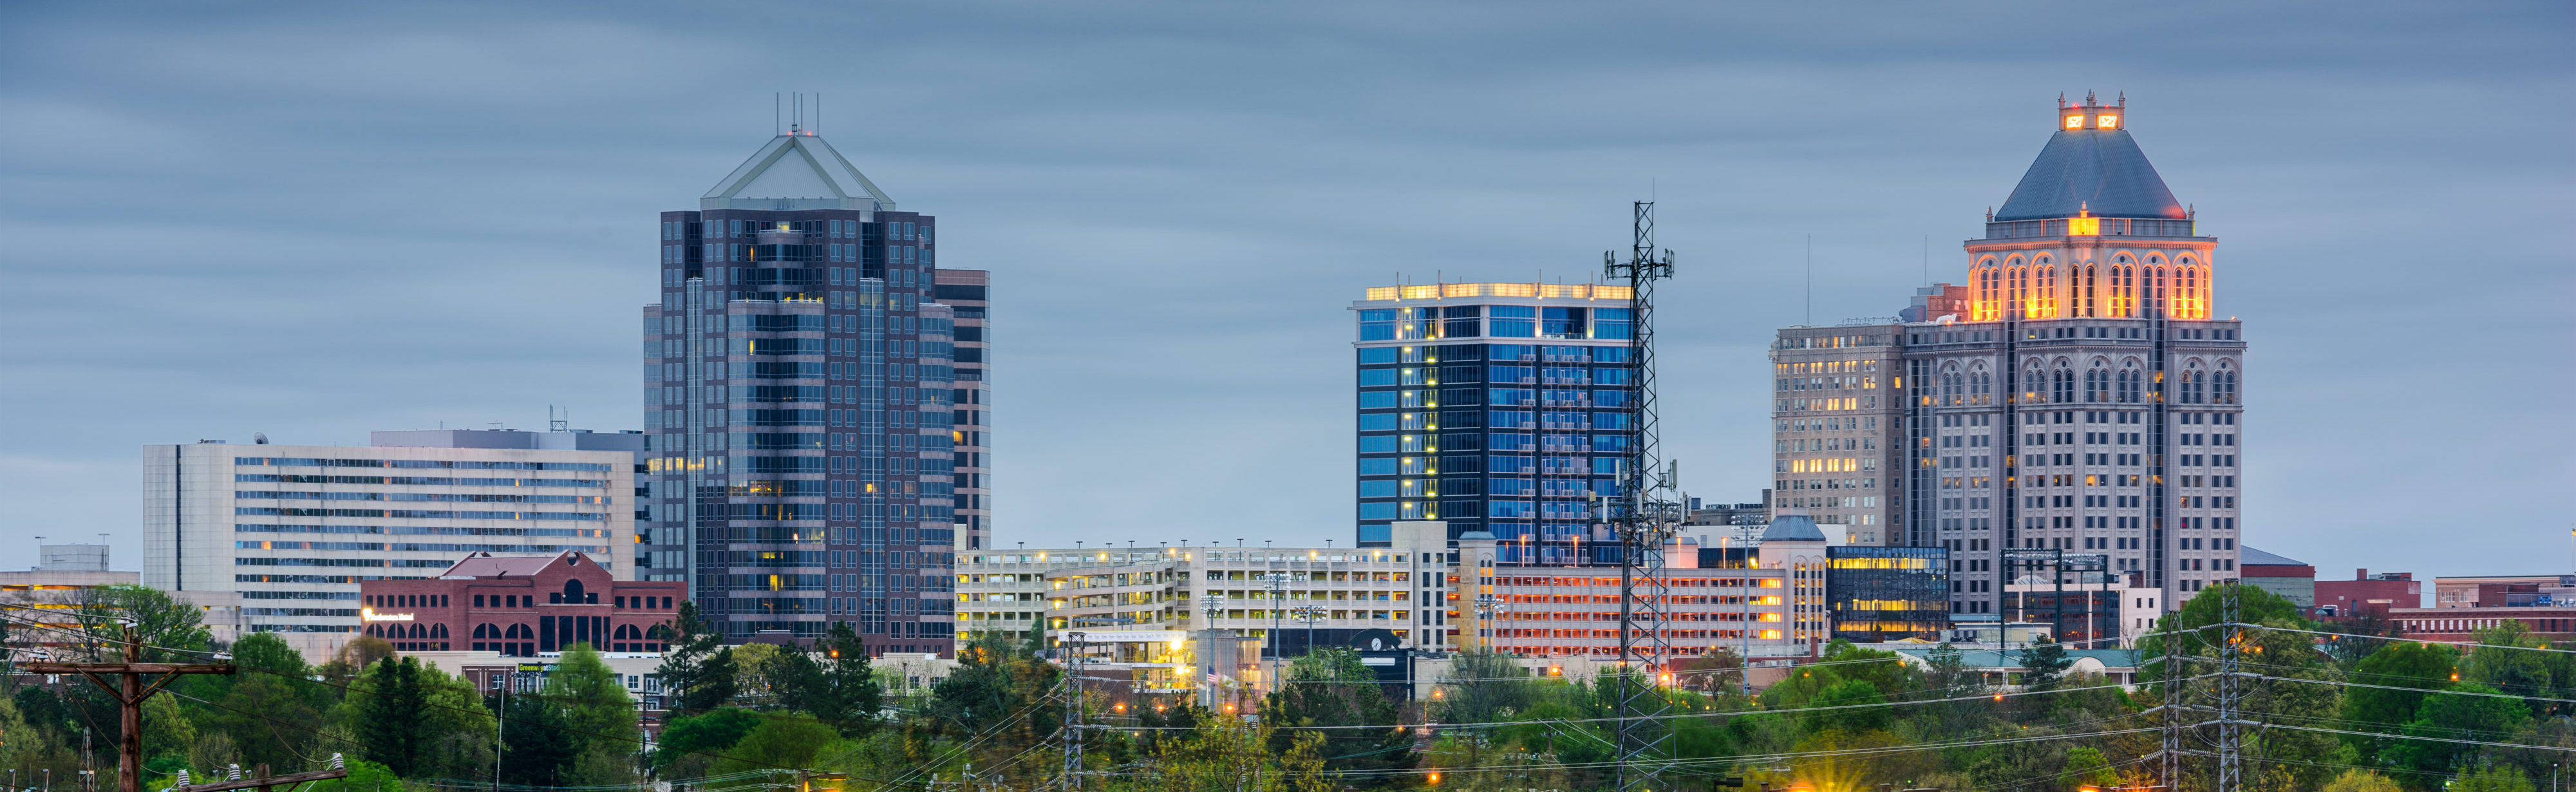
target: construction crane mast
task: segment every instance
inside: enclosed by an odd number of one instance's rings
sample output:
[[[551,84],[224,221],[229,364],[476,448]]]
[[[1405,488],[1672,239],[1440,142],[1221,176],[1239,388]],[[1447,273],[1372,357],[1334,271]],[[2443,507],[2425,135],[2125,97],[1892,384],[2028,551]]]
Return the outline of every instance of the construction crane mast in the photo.
[[[1657,282],[1673,276],[1673,254],[1654,245],[1654,202],[1633,203],[1632,247],[1624,261],[1614,252],[1605,253],[1604,280],[1628,284],[1634,331],[1630,344],[1636,368],[1636,390],[1632,410],[1636,438],[1621,470],[1617,498],[1604,504],[1602,519],[1614,530],[1620,549],[1621,575],[1620,625],[1615,733],[1618,755],[1618,788],[1624,792],[1652,789],[1669,756],[1668,702],[1663,687],[1669,680],[1670,646],[1663,626],[1668,587],[1664,571],[1664,549],[1679,527],[1684,512],[1676,494],[1675,469],[1659,456],[1652,300]]]

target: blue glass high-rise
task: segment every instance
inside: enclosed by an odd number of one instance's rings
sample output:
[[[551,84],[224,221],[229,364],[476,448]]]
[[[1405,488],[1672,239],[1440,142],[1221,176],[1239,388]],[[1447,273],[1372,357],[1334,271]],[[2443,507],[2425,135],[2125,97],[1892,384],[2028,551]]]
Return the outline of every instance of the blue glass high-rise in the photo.
[[[698,210],[661,213],[661,303],[644,308],[646,427],[650,437],[641,574],[647,579],[685,579],[700,610],[736,641],[773,629],[801,638],[819,635],[833,622],[850,622],[878,651],[945,651],[951,646],[953,565],[959,530],[983,530],[956,510],[956,394],[981,387],[980,369],[960,373],[953,356],[955,311],[937,301],[934,217],[903,211],[820,138],[801,130],[775,138],[702,199]]]
[[[1523,283],[1453,283],[1373,288],[1351,307],[1357,314],[1357,540],[1361,546],[1386,546],[1394,521],[1446,520],[1452,540],[1470,531],[1489,531],[1498,541],[1498,562],[1515,564],[1616,564],[1618,547],[1595,517],[1595,498],[1614,498],[1637,437],[1634,417],[1636,366],[1632,351],[1633,317],[1627,287]]]

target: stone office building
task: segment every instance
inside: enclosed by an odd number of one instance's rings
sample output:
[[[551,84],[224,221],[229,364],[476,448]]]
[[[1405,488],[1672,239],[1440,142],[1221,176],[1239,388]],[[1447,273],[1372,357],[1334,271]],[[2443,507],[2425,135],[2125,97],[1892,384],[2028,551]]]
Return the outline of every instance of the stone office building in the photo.
[[[2215,238],[2201,234],[2194,213],[2176,199],[2130,135],[2125,104],[2060,103],[2048,144],[1978,237],[1962,244],[1970,266],[1968,285],[1924,290],[1907,318],[1781,329],[1774,344],[1774,513],[1808,514],[1856,544],[1947,549],[1953,613],[1997,614],[2004,583],[2017,578],[2003,552],[2015,548],[2057,548],[2107,556],[2113,574],[2138,572],[2174,606],[2215,581],[2237,577],[2246,346],[2239,321],[2215,309]]]

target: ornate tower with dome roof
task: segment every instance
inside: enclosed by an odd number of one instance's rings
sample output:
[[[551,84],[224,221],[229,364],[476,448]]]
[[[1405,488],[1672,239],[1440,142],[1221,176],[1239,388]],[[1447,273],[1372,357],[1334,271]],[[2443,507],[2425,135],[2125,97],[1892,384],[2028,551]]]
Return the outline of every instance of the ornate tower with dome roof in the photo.
[[[2058,102],[2050,138],[2000,208],[1988,212],[1982,236],[1963,242],[1969,265],[1968,285],[1931,287],[1917,301],[1954,309],[1836,326],[1783,328],[1775,342],[1775,512],[1807,514],[1853,543],[1947,548],[1953,613],[2014,616],[2003,593],[2015,580],[2047,581],[2048,571],[2014,567],[2006,549],[2052,549],[2104,556],[2113,578],[2162,589],[2171,608],[2212,583],[2236,577],[2245,344],[2239,321],[2214,313],[2215,238],[2200,234],[2193,211],[2175,198],[2132,136],[2124,99],[2106,105],[2090,94],[2080,103]]]

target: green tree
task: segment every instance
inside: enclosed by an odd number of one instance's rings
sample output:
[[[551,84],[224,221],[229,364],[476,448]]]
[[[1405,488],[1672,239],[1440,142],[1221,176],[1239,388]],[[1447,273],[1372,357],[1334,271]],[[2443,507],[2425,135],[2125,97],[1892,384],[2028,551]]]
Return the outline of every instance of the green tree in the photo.
[[[2428,774],[2449,774],[2467,765],[2478,753],[2478,746],[2437,740],[2452,740],[2478,742],[2507,742],[2529,718],[2528,711],[2515,699],[2496,696],[2497,691],[2487,686],[2463,683],[2450,692],[2425,696],[2415,719],[2405,730],[2406,736],[2431,739],[2403,739],[2382,753],[2401,766]]]
[[[0,699],[0,762],[9,767],[40,767],[49,765],[55,754],[71,754],[60,748],[64,743],[55,742],[57,736],[54,730],[30,727],[31,722],[18,702],[29,699],[26,693],[39,687],[22,688],[15,700]],[[145,733],[150,734],[150,725],[147,721]]]
[[[274,633],[258,632],[244,637],[232,646],[236,675],[197,677],[210,683],[198,687],[202,697],[217,703],[203,708],[201,716],[207,731],[221,730],[246,764],[268,763],[274,768],[303,767],[315,733],[323,728],[336,688],[307,681],[312,672],[300,654]]]
[[[2458,658],[2457,650],[2446,644],[2423,644],[2402,641],[2388,643],[2356,664],[2349,678],[2357,686],[2344,691],[2341,710],[2347,729],[2389,735],[2401,734],[2414,719],[2428,692],[2449,689]],[[2361,765],[2379,766],[2383,754],[2397,741],[2394,737],[2346,735],[2343,740],[2353,748]]]
[[[773,717],[766,719],[726,750],[716,764],[716,772],[720,775],[760,769],[802,769],[814,766],[816,758],[838,742],[839,734],[834,728],[814,721],[799,718]]]
[[[1837,682],[1808,699],[1803,706],[1813,708],[1835,708],[1807,714],[1802,721],[1809,733],[1833,730],[1855,735],[1873,731],[1884,731],[1892,724],[1893,716],[1884,694],[1868,681],[1855,679]]]
[[[406,792],[401,778],[384,765],[360,759],[346,761],[347,778],[320,781],[307,788],[312,792]],[[273,772],[287,772],[273,767]]]
[[[2505,619],[2495,626],[2479,629],[2473,634],[2476,644],[2461,661],[2460,670],[2463,681],[2484,685],[2512,695],[2531,697],[2546,697],[2553,691],[2552,664],[2544,652],[2528,651],[2543,644],[2520,620]],[[2547,714],[2549,707],[2542,702],[2525,700],[2533,715]]]
[[[981,737],[974,761],[1006,758],[1024,752],[1056,733],[1062,721],[1062,707],[1051,705],[1050,695],[1056,690],[1062,673],[1056,666],[1036,656],[1036,640],[1019,641],[995,632],[977,640],[958,652],[958,665],[933,687],[920,716],[908,724],[908,737],[919,743],[943,737],[961,741]],[[1007,770],[1002,782],[1025,784],[1040,770],[1020,762]]]
[[[429,765],[429,736],[421,726],[430,719],[428,689],[422,679],[424,669],[415,657],[380,659],[363,674],[354,695],[356,717],[354,730],[369,760],[381,764],[397,776],[423,777]]]
[[[619,674],[608,668],[592,645],[582,641],[567,648],[547,679],[543,695],[560,707],[574,743],[573,764],[562,772],[571,785],[592,786],[630,783],[635,775],[632,770],[641,740],[633,701],[621,683]]]
[[[740,740],[763,722],[761,717],[746,710],[734,709],[719,709],[696,714],[673,717],[664,728],[653,759],[655,769],[669,768],[690,755],[705,755],[711,759]]]
[[[731,647],[726,651],[734,673],[735,704],[756,709],[770,709],[779,706],[778,697],[783,652],[778,645],[763,643],[748,643]]]
[[[1281,727],[1333,727],[1380,726],[1389,728],[1327,728],[1324,755],[1338,757],[1337,766],[1382,770],[1412,765],[1411,737],[1393,726],[1398,722],[1399,708],[1385,697],[1374,672],[1363,665],[1356,650],[1337,648],[1312,651],[1293,660],[1282,672],[1278,689],[1269,694],[1263,709],[1265,725]],[[1273,731],[1269,738],[1271,752],[1284,754],[1292,747],[1293,731]]]
[[[2184,603],[2182,608],[2161,618],[2155,632],[2143,636],[2137,643],[2141,658],[2154,658],[2164,654],[2168,635],[2180,635],[2185,655],[2216,656],[2212,649],[2224,606],[2223,599],[2233,585],[2240,600],[2240,616],[2243,623],[2274,624],[2306,630],[2313,626],[2300,615],[2298,606],[2285,598],[2256,587],[2237,584],[2223,584],[2203,590]],[[2160,663],[2142,664],[2136,679],[2142,683],[2159,682],[2171,672]],[[2196,675],[2205,671],[2186,668],[2184,675]]]
[[[491,710],[485,708],[481,695],[471,680],[425,665],[419,679],[428,709],[422,727],[429,735],[422,743],[432,757],[428,769],[438,778],[488,777],[493,760],[498,724]]]
[[[1528,671],[1510,656],[1479,647],[1455,654],[1447,678],[1442,681],[1433,702],[1433,719],[1443,723],[1481,723],[1508,720],[1530,705],[1535,697],[1534,683]]]
[[[2519,768],[2508,765],[2492,765],[2461,774],[2457,780],[2449,786],[2449,792],[2533,792],[2533,785]]]
[[[784,706],[804,712],[825,723],[833,725],[844,737],[860,738],[874,728],[884,704],[884,690],[871,665],[867,648],[846,622],[836,622],[811,652],[790,652],[781,664],[781,701]]]
[[[2072,659],[2064,647],[2049,636],[2041,636],[2037,646],[2021,650],[2018,658],[2024,669],[2022,680],[2027,689],[2035,691],[2046,691],[2056,689],[2061,677],[2072,664]]]
[[[2119,777],[2110,760],[2101,750],[2087,746],[2079,746],[2067,750],[2064,768],[2068,781],[2074,784],[2107,787],[2118,783]]]
[[[501,736],[505,746],[500,764],[504,783],[541,787],[568,786],[569,771],[579,757],[584,744],[572,731],[565,707],[547,696],[513,692],[509,694],[506,704],[507,720],[501,724]]]
[[[197,740],[197,730],[178,706],[176,697],[164,694],[146,698],[141,716],[144,757],[148,759],[167,757],[184,757]]]
[[[658,672],[667,689],[675,692],[678,712],[704,711],[722,706],[733,697],[734,672],[724,646],[721,627],[705,620],[692,602],[683,599],[674,620],[651,628],[653,634],[667,642],[670,648]]]
[[[99,659],[121,659],[123,645],[100,638],[120,639],[123,624],[131,623],[145,662],[201,662],[212,636],[202,624],[203,609],[178,602],[164,591],[134,584],[116,584],[80,589],[73,617],[82,625],[82,631],[93,638],[87,649]]]
[[[488,765],[495,725],[469,682],[408,656],[379,660],[358,678],[339,714],[353,740],[363,746],[364,757],[405,778],[465,777]],[[278,767],[305,765],[317,749],[307,741],[286,741],[293,735],[275,734],[294,758]],[[262,689],[256,682],[236,687],[236,698]]]
[[[2223,584],[2205,589],[2159,623],[2159,631],[2140,640],[2142,658],[2159,658],[2172,635],[2181,661],[2142,663],[2139,678],[2155,684],[2148,696],[2162,696],[2167,679],[2178,673],[2188,678],[2175,681],[2185,701],[2206,706],[2217,694],[2215,671],[2225,647],[2234,646],[2242,661],[2265,676],[2282,678],[2248,686],[2242,705],[2245,711],[2262,713],[2280,723],[2321,723],[2334,721],[2341,711],[2340,673],[2317,648],[2309,629],[2295,604],[2280,596],[2249,585]],[[2326,782],[2340,744],[2335,735],[2313,731],[2260,730],[2249,736],[2248,753],[2270,760],[2262,770],[2265,785],[2288,788],[2313,788]],[[2259,627],[2225,627],[2223,616],[2229,598],[2236,599],[2240,623]],[[2183,762],[2186,773],[2206,773],[2206,757],[2190,757]],[[2186,712],[2163,711],[2155,717],[2199,718]]]
[[[2321,792],[2402,792],[2401,786],[2386,776],[2370,770],[2347,770],[2323,787]]]
[[[1967,699],[1984,693],[1986,688],[1981,673],[1966,668],[1963,652],[1951,644],[1943,643],[1933,648],[1925,657],[1924,669],[1919,676],[1923,697],[1937,702],[1916,708],[1923,715],[1916,720],[1923,732],[1931,734],[1961,734],[1980,726],[1991,714],[1991,704],[1982,698]]]

